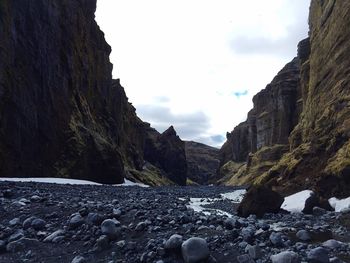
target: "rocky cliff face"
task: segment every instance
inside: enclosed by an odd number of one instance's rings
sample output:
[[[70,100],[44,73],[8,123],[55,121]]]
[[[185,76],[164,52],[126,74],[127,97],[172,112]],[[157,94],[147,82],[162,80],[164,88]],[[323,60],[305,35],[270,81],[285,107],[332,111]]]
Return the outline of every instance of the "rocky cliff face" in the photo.
[[[185,144],[186,155],[188,166],[188,173],[187,177],[195,183],[203,185],[211,184],[217,181],[216,174],[219,167],[219,149],[210,146],[195,142],[191,141],[186,141]]]
[[[82,178],[105,183],[122,183],[126,170],[133,169],[142,170],[144,162],[144,148],[148,126],[137,117],[134,109],[128,101],[120,82],[112,79],[112,65],[109,60],[110,48],[94,19],[96,0],[57,0],[51,1],[1,0],[0,5],[0,163],[0,177],[52,176]]]
[[[145,159],[156,166],[161,168],[167,174],[169,179],[179,185],[186,185],[187,173],[187,163],[185,149],[185,143],[180,139],[175,130],[171,125],[167,130],[160,134],[155,130],[151,128],[147,130],[147,136],[145,144],[145,150],[144,155]]]
[[[300,98],[301,94],[300,89],[300,57],[295,58],[283,68],[266,88],[259,92],[253,99],[254,107],[248,114],[247,120],[236,127],[232,132],[227,134],[227,140],[220,150],[220,156],[221,168],[219,172],[222,181],[230,182],[230,184],[245,184],[250,182],[253,178],[266,171],[288,150],[287,144],[289,135],[296,124],[300,113]]]
[[[242,162],[246,161],[249,153],[253,153],[265,146],[271,146],[275,144],[287,144],[289,135],[296,124],[299,114],[297,108],[300,87],[299,86],[299,58],[295,58],[282,69],[268,86],[253,97],[254,108],[248,114],[247,120],[236,127],[232,132],[227,134],[227,140],[220,151],[222,164],[232,160],[236,162]]]
[[[303,41],[299,44],[298,59],[288,65],[286,70],[294,73],[281,74],[277,77],[282,85],[278,86],[274,93],[268,92],[269,88],[264,91],[254,98],[254,107],[252,116],[260,117],[260,121],[256,121],[256,144],[250,144],[243,152],[242,156],[248,157],[247,151],[253,153],[248,159],[247,168],[239,176],[248,177],[247,182],[254,182],[258,184],[269,184],[279,191],[286,193],[312,187],[324,196],[347,196],[350,190],[350,142],[349,138],[350,108],[350,80],[349,76],[350,64],[348,57],[350,50],[350,31],[348,26],[350,21],[350,2],[330,0],[324,1],[312,0],[310,10],[310,38]],[[269,166],[259,174],[252,176],[249,168],[252,167],[250,160],[257,156],[264,147],[274,147],[281,144],[288,145],[289,150],[276,160],[271,162]],[[229,137],[222,150],[222,163],[244,161],[244,158],[237,158],[241,152],[237,145],[246,145],[246,141],[251,141],[250,137],[242,141],[236,136],[234,131]],[[282,94],[281,100],[272,100],[263,94]],[[262,117],[270,111],[272,104],[276,112],[268,117]],[[251,128],[246,131],[240,134],[250,134]],[[255,108],[261,109],[257,116]]]

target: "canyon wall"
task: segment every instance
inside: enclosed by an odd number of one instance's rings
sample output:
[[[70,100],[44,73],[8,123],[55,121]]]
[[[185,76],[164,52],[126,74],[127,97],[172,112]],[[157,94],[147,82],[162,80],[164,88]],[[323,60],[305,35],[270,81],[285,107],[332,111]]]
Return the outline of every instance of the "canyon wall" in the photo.
[[[308,188],[314,189],[322,195],[326,197],[334,195],[341,197],[348,195],[350,191],[350,142],[349,138],[350,118],[350,62],[349,58],[350,50],[350,31],[348,26],[350,22],[350,5],[349,1],[324,0],[311,0],[309,21],[310,29],[310,38],[299,43],[298,64],[300,71],[299,77],[296,69],[292,83],[287,76],[292,92],[284,93],[283,85],[277,88],[284,94],[288,94],[288,102],[294,106],[286,108],[282,107],[274,109],[283,112],[274,114],[272,125],[256,126],[256,133],[263,130],[262,136],[253,136],[253,142],[239,159],[235,156],[241,154],[234,145],[245,144],[247,140],[234,139],[233,132],[221,151],[222,168],[233,162],[242,162],[243,169],[221,175],[227,178],[223,181],[234,183],[240,182],[245,183],[266,184],[271,186],[276,190],[285,194]],[[278,158],[262,160],[270,164],[257,173],[256,168],[260,153],[280,145],[287,145],[286,152]],[[260,108],[268,107],[275,104],[273,99],[262,100],[256,101],[259,96],[254,98],[254,108],[262,101]],[[268,89],[265,90],[258,94],[266,94]],[[284,119],[279,121],[279,116]]]
[[[111,48],[106,42],[102,33],[95,21],[96,0],[56,0],[52,1],[42,0],[29,1],[25,0],[1,0],[0,5],[0,177],[66,177],[86,179],[104,183],[122,183],[129,170],[143,171],[145,162],[145,143],[149,126],[138,118],[123,89],[118,80],[112,80],[112,65],[109,60]],[[184,144],[174,148],[169,142],[167,151],[185,157]],[[168,169],[164,174],[175,181],[174,172]],[[186,166],[183,162],[178,164],[186,175]],[[160,138],[163,144],[168,138]],[[162,159],[172,157],[169,154]],[[177,148],[182,146],[182,152]]]

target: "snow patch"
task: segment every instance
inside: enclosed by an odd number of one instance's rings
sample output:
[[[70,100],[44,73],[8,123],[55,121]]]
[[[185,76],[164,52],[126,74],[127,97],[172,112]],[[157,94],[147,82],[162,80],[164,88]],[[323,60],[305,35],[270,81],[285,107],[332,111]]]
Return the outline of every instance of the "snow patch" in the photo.
[[[287,197],[286,196],[281,208],[292,213],[301,213],[305,206],[305,202],[313,193],[313,191],[309,190],[305,190],[294,194]]]
[[[233,202],[234,203],[241,203],[243,199],[245,194],[246,194],[246,190],[244,189],[240,189],[242,190],[237,190],[233,192],[223,193],[225,194],[220,194],[223,199],[227,199]]]
[[[52,178],[48,177],[46,178],[0,178],[0,181],[4,181],[23,182],[28,182],[49,183],[62,184],[79,185],[102,185],[102,184],[86,180],[71,179],[61,178]],[[129,180],[125,179],[123,184],[119,184],[114,186],[131,186],[150,187],[147,185],[139,183],[135,183]]]
[[[196,212],[202,212],[207,215],[213,214],[224,215],[229,216],[227,217],[232,217],[232,214],[226,212],[218,209],[207,208],[203,206],[216,202],[224,200],[229,200],[233,203],[240,203],[245,195],[246,191],[245,189],[240,189],[242,190],[237,190],[233,192],[231,192],[220,194],[220,198],[190,198],[190,201],[187,207],[192,209]],[[179,198],[179,200],[184,200],[183,198]]]
[[[52,178],[46,177],[48,178],[0,178],[0,181],[4,181],[23,182],[29,182],[48,183],[62,184],[81,185],[101,185],[101,184],[85,180],[70,179],[60,178]]]
[[[345,199],[338,199],[334,197],[328,200],[330,204],[335,210],[335,212],[341,212],[350,209],[350,197],[349,197]]]
[[[132,186],[147,187],[151,187],[148,185],[140,183],[136,183],[131,181],[127,179],[124,179],[124,183],[122,184],[114,185],[117,186]]]

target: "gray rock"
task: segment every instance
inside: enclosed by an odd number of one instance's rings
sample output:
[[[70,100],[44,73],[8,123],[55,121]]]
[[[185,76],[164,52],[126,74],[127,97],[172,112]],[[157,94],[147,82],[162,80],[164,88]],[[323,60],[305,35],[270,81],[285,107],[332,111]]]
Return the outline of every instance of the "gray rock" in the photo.
[[[33,202],[37,202],[41,201],[41,197],[38,196],[38,195],[34,195],[30,197],[30,201]]]
[[[183,242],[183,237],[181,235],[175,234],[174,234],[166,241],[165,245],[165,249],[172,250],[180,250]]]
[[[99,237],[96,241],[94,248],[94,250],[100,252],[104,250],[108,249],[109,245],[109,238],[105,235],[103,235]]]
[[[196,237],[193,237],[189,239],[182,243],[182,245],[181,249],[183,258],[185,262],[186,263],[195,263],[203,261],[209,258],[210,254],[209,250],[208,245],[205,239],[200,238]]]
[[[321,216],[327,213],[327,210],[324,209],[319,207],[313,207],[312,211],[313,215],[317,216]]]
[[[30,217],[24,220],[23,225],[22,225],[24,229],[26,229],[30,227],[31,227],[31,225],[34,219],[35,221],[36,217],[32,216],[33,217]]]
[[[236,219],[232,218],[229,218],[225,220],[224,225],[226,229],[231,230],[232,230],[239,227],[240,225],[240,224]]]
[[[308,231],[304,230],[299,230],[296,234],[296,236],[299,240],[304,241],[310,241],[311,239],[311,237]]]
[[[240,263],[255,263],[253,259],[249,256],[251,255],[246,254],[242,254],[244,255],[237,256],[237,261]]]
[[[66,231],[60,230],[58,230],[54,232],[48,236],[42,241],[47,242],[52,242],[55,238],[60,236],[64,236],[65,232]]]
[[[299,263],[301,262],[298,255],[294,252],[290,251],[284,251],[280,253],[275,255],[272,255],[270,259],[271,259],[272,263]]]
[[[325,248],[319,247],[318,247],[311,250],[307,253],[307,259],[312,263],[329,263],[329,257],[328,252]]]
[[[40,243],[39,241],[35,239],[21,238],[21,239],[8,243],[6,247],[6,250],[9,252],[15,253],[16,252],[22,251],[31,247],[34,247],[39,245]]]
[[[330,259],[330,263],[344,263],[346,262],[336,257],[334,257]]]
[[[15,218],[11,220],[10,219],[9,224],[10,226],[21,225],[21,220],[19,218]]]
[[[41,230],[45,228],[46,222],[45,220],[38,218],[37,218],[33,220],[31,224],[31,228],[32,226],[35,230],[39,231],[37,230]]]
[[[278,232],[273,232],[272,234],[271,232],[269,239],[271,243],[275,246],[280,247],[284,246],[283,237],[282,239],[282,234]]]
[[[86,220],[87,222],[88,223],[92,225],[100,225],[102,222],[104,218],[103,217],[103,216],[97,213],[89,213],[87,216]]]
[[[120,234],[120,230],[116,225],[115,221],[111,219],[107,219],[103,221],[101,225],[101,230],[104,235],[108,236],[109,239],[113,240],[117,238]]]
[[[8,238],[8,241],[9,243],[20,239],[24,237],[24,231],[21,229],[18,230]]]
[[[249,226],[244,228],[241,231],[241,236],[242,236],[244,241],[249,242],[247,243],[251,242],[254,237],[256,229],[255,229],[252,227]]]
[[[69,228],[74,229],[80,226],[84,223],[84,220],[82,216],[78,213],[77,214],[73,214],[70,220],[69,221]]]
[[[261,248],[257,245],[251,246],[253,245],[247,245],[246,250],[251,258],[255,260],[256,259],[258,259],[262,257],[262,255]]]
[[[113,211],[113,215],[115,218],[119,218],[121,216],[122,212],[119,208],[117,209],[114,208]]]
[[[71,262],[72,263],[85,263],[88,261],[82,256],[76,256],[76,258],[75,256]]]
[[[147,225],[145,222],[141,222],[137,224],[135,228],[136,231],[141,231],[146,230],[144,229],[148,226]]]
[[[341,247],[342,245],[342,243],[336,240],[332,239],[328,240],[324,242],[323,242],[322,246],[325,247],[331,248],[332,249],[336,249]]]
[[[2,240],[0,240],[0,253],[6,251],[6,242]]]
[[[120,240],[122,241],[118,241],[116,244],[117,246],[121,248],[125,247],[126,243],[126,241],[124,240]]]

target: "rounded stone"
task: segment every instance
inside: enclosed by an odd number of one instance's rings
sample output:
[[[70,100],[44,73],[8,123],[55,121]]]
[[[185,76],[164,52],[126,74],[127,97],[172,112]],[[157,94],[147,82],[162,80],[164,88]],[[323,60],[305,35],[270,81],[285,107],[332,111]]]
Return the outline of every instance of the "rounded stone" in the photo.
[[[324,242],[323,242],[322,246],[327,247],[332,249],[336,249],[341,247],[342,243],[336,240],[332,239],[328,240]]]
[[[73,216],[69,221],[69,227],[72,229],[76,228],[83,224],[84,223],[84,219],[82,218],[80,214],[77,214]]]
[[[304,230],[300,230],[296,233],[296,237],[300,240],[305,241],[310,241],[311,239],[311,237],[308,231]]]
[[[271,233],[271,234],[269,238],[270,242],[274,245],[280,247],[284,245],[282,237],[282,234],[277,232],[278,233],[275,232]]]
[[[39,230],[41,230],[45,228],[46,222],[45,220],[38,218],[34,219],[31,224],[31,225],[34,229],[38,231]]]
[[[174,234],[167,240],[165,244],[165,248],[169,250],[174,250],[181,249],[181,246],[183,242],[183,237],[181,235],[175,234]]]
[[[119,235],[119,230],[116,225],[115,221],[111,219],[107,219],[103,221],[101,225],[101,230],[104,235],[108,236],[108,238],[112,239],[116,239]]]
[[[301,262],[298,255],[294,252],[290,251],[284,251],[280,253],[275,255],[272,255],[271,258],[272,263],[299,263]]]
[[[308,255],[307,253],[307,258],[309,262],[314,263],[329,263],[329,257],[328,252],[325,248],[319,247],[318,247],[309,251]]]
[[[195,263],[203,261],[209,258],[210,254],[207,242],[203,238],[193,237],[189,239],[182,243],[181,249],[183,258],[185,262],[186,263]]]

